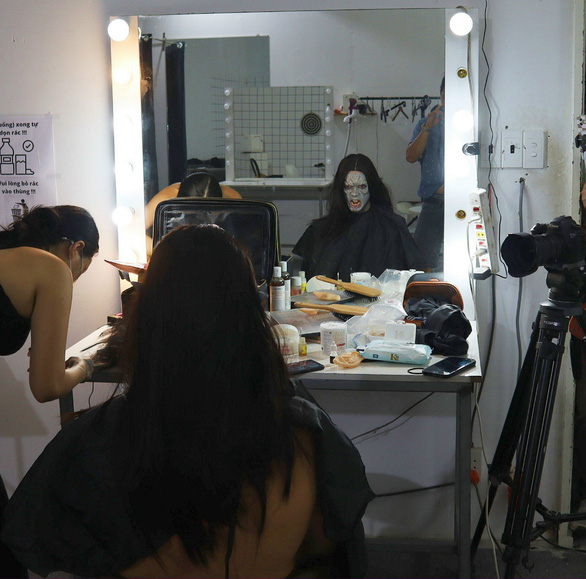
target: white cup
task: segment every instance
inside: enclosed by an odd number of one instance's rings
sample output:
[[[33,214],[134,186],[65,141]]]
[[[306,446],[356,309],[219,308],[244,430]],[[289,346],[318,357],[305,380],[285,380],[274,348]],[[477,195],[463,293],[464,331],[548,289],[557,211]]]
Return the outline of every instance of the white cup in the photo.
[[[367,272],[354,272],[350,274],[350,279],[351,283],[353,283],[365,285],[369,285],[371,278],[371,274]]]

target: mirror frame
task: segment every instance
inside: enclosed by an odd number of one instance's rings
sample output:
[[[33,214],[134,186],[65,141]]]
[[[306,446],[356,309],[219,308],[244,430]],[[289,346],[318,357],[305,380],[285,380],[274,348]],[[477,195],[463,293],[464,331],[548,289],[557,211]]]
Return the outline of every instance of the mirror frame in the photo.
[[[477,176],[478,157],[465,156],[461,149],[465,143],[478,142],[478,65],[479,41],[478,10],[468,10],[474,24],[471,33],[461,37],[454,35],[449,28],[449,19],[460,10],[447,8],[445,12],[445,38],[446,126],[445,159],[444,279],[457,286],[463,296],[465,313],[471,319],[475,319],[470,278],[470,259],[468,253],[469,223],[471,215],[470,193],[478,187]],[[123,41],[110,41],[111,53],[115,167],[116,197],[117,208],[131,208],[133,217],[128,224],[118,225],[119,261],[146,262],[146,250],[144,220],[144,200],[140,90],[139,38],[138,16],[122,16],[130,25],[130,35]],[[462,110],[467,111],[473,120],[472,125],[462,130],[455,130],[452,124],[453,115]],[[120,68],[127,68],[131,79],[124,83],[115,82]],[[353,10],[369,9],[362,6]],[[461,75],[462,70],[466,71],[466,77]],[[396,6],[387,9],[402,9]],[[238,13],[242,10],[227,10]],[[110,21],[118,17],[112,16]]]

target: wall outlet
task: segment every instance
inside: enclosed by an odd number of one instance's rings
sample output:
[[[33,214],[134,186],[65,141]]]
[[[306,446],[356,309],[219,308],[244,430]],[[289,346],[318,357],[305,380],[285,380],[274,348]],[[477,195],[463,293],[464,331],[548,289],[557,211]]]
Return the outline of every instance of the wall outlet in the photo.
[[[481,447],[473,447],[471,450],[471,470],[475,470],[478,474],[481,479],[482,476],[483,466],[484,460],[483,455],[483,451]]]

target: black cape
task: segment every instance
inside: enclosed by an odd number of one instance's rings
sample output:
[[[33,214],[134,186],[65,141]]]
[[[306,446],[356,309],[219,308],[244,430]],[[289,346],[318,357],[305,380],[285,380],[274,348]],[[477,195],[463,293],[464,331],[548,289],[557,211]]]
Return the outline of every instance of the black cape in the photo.
[[[110,451],[117,446],[113,433],[125,398],[121,395],[104,407],[89,411],[61,430],[49,444],[28,472],[12,496],[6,514],[2,538],[22,563],[42,577],[53,571],[60,570],[84,577],[111,577],[152,552],[152,548],[136,530],[127,499],[118,489],[110,462]],[[318,491],[326,537],[337,544],[334,577],[363,577],[366,571],[366,553],[361,520],[367,505],[375,496],[367,481],[364,466],[354,445],[302,387],[289,402],[294,425],[310,430],[314,434]],[[150,538],[157,549],[175,532],[171,529],[160,529],[157,535]]]
[[[351,272],[368,272],[378,277],[387,269],[407,270],[421,268],[421,258],[415,242],[403,218],[395,214],[391,208],[372,206],[367,212],[353,214],[346,232],[338,239],[326,239],[323,235],[325,219],[314,221],[306,230],[293,249],[293,253],[303,258],[303,267],[307,280],[316,275],[323,275],[334,278],[339,274],[341,280],[349,280]]]

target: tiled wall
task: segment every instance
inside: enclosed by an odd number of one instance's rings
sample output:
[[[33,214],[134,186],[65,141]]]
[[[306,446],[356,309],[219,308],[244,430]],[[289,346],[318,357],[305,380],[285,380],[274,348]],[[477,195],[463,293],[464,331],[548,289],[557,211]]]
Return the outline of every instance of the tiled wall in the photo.
[[[234,179],[244,179],[255,177],[250,162],[251,156],[257,160],[261,173],[268,175],[285,175],[286,165],[294,165],[298,171],[301,178],[324,178],[325,170],[314,165],[326,164],[326,144],[331,142],[332,112],[332,87],[310,86],[308,87],[249,87],[233,89]],[[263,152],[245,152],[248,135],[261,135],[263,140]],[[302,128],[302,120],[309,112],[314,114],[306,119],[305,129],[316,134],[306,134]]]

